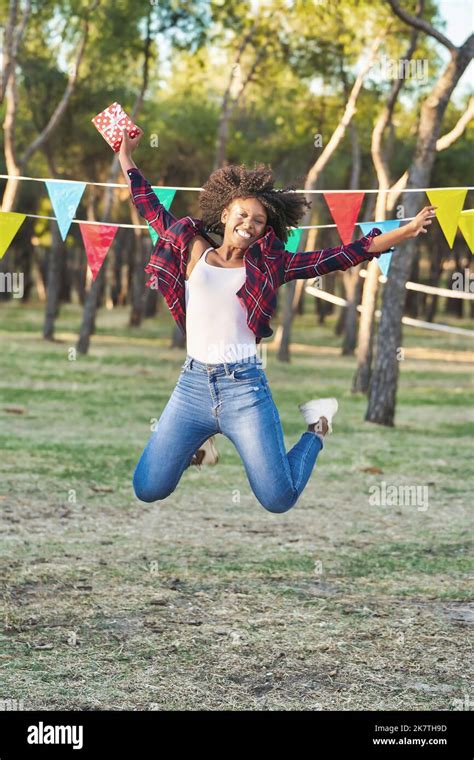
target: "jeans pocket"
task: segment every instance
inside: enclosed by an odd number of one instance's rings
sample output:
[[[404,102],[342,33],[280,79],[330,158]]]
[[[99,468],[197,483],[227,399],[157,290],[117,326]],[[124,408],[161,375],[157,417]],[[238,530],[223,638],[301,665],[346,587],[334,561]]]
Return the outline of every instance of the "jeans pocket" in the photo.
[[[238,381],[249,380],[257,380],[261,378],[261,371],[257,366],[253,365],[244,367],[240,366],[233,370],[233,378]]]

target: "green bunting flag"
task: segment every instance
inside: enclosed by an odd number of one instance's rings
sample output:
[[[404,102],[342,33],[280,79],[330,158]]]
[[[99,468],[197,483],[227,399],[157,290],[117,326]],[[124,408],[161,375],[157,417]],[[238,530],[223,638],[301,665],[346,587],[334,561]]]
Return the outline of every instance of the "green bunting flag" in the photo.
[[[303,230],[299,228],[296,228],[289,231],[287,243],[285,245],[285,249],[292,253],[296,253],[298,249]]]
[[[175,195],[176,190],[172,189],[156,188],[152,188],[155,194],[160,202],[165,208],[168,212],[169,211]],[[154,247],[159,237],[157,232],[147,222],[149,230],[152,240]]]

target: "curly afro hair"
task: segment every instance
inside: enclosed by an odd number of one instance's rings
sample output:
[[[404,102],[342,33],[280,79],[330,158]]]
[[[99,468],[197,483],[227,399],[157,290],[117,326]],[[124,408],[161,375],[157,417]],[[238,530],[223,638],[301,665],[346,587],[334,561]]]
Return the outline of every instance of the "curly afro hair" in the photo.
[[[224,225],[221,221],[222,211],[236,199],[255,198],[264,206],[267,212],[267,224],[272,226],[277,237],[286,242],[288,238],[288,228],[296,226],[305,213],[305,208],[311,208],[311,204],[306,199],[304,195],[294,193],[296,186],[291,186],[278,190],[274,189],[274,179],[272,169],[264,164],[259,164],[252,170],[242,164],[225,166],[214,171],[204,185],[199,198],[199,203],[203,222],[209,232],[216,232],[223,237]]]

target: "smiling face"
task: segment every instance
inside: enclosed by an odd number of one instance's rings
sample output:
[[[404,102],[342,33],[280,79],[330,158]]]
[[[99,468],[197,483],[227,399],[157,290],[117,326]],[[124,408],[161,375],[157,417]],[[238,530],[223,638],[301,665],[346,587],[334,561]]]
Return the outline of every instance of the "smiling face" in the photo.
[[[255,198],[247,198],[243,199],[237,199],[232,202],[228,208],[226,207],[222,213],[221,220],[225,226],[224,237],[224,243],[234,247],[246,249],[254,242],[264,234],[267,222],[267,213],[265,207]]]

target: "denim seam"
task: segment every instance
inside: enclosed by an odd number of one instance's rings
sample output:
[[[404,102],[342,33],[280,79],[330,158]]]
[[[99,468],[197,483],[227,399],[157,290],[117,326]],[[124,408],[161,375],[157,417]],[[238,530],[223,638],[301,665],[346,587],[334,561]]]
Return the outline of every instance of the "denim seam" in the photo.
[[[299,492],[299,487],[301,482],[305,464],[311,448],[312,447],[308,446],[307,449],[302,458],[300,469],[297,481],[297,485],[295,486]],[[317,436],[312,436],[313,440]],[[309,431],[304,431],[307,432],[311,432]]]
[[[219,380],[219,376],[217,374],[216,378],[216,385],[217,395],[219,399],[216,409],[215,418],[219,434],[222,432],[219,419],[219,415],[220,407],[222,407],[222,390],[220,386]]]
[[[284,461],[286,461],[287,469],[289,477],[289,481],[292,487],[294,488],[293,478],[292,477],[291,468],[288,461],[288,458],[283,442],[279,440],[280,449],[280,453]],[[279,425],[278,419],[275,413],[276,409],[273,399],[271,397],[268,382],[265,378],[264,381],[268,398],[271,403],[271,407],[274,424],[275,429],[277,430]],[[276,437],[279,439],[279,436]]]

